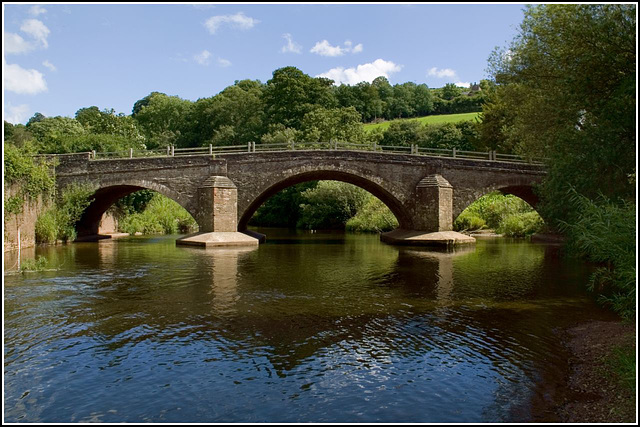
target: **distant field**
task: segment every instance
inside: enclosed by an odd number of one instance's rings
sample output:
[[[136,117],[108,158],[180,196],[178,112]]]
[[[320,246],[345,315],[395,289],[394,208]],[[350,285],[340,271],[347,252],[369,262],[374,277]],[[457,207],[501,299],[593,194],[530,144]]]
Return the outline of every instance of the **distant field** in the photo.
[[[476,112],[474,113],[467,113],[443,115],[434,115],[417,118],[393,120],[374,124],[365,124],[364,129],[368,131],[374,130],[375,128],[387,129],[392,122],[403,120],[415,120],[423,124],[434,124],[456,122],[475,119],[480,113]]]

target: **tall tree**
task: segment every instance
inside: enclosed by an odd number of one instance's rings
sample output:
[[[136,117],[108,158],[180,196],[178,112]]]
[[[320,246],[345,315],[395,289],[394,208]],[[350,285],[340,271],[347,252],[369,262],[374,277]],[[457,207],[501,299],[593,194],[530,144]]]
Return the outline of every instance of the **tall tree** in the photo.
[[[629,198],[634,196],[635,184],[630,181],[630,176],[635,173],[636,127],[636,6],[628,4],[587,4],[583,5],[544,5],[528,6],[517,36],[507,48],[495,50],[490,59],[490,71],[499,85],[510,86],[501,100],[513,115],[512,122],[503,131],[520,152],[541,155],[549,159],[549,173],[542,190],[543,207],[548,217],[564,220],[571,216],[570,207],[565,203],[567,187],[572,186],[581,194],[594,199],[599,193],[616,198]]]
[[[327,108],[331,108],[338,105],[332,90],[333,81],[325,78],[312,78],[295,67],[289,66],[274,71],[273,76],[267,83],[264,95],[268,124],[279,124],[296,129],[300,129],[304,116],[317,106]]]

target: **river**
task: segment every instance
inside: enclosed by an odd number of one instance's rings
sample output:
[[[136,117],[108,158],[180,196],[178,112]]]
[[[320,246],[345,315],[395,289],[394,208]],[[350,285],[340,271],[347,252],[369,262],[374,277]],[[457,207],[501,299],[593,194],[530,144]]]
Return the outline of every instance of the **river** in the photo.
[[[531,402],[545,397],[545,383],[559,381],[567,375],[567,355],[553,330],[567,322],[595,317],[600,311],[583,287],[590,270],[582,263],[561,257],[559,247],[500,238],[479,239],[475,247],[449,252],[386,245],[375,235],[256,229],[268,235],[268,242],[255,249],[204,249],[174,246],[176,236],[138,237],[38,248],[50,265],[46,271],[4,275],[4,414],[6,422],[317,422],[517,422],[537,419]]]

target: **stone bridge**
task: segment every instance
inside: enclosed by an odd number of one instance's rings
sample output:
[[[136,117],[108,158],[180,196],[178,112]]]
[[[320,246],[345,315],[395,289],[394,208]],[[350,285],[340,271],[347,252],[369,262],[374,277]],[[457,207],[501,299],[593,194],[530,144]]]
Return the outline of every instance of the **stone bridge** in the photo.
[[[245,231],[249,220],[261,204],[282,189],[301,182],[312,180],[338,180],[356,185],[368,191],[385,203],[398,219],[400,229],[424,232],[435,232],[452,230],[453,221],[468,205],[483,195],[495,190],[516,195],[535,207],[538,200],[532,189],[545,175],[545,169],[539,165],[488,160],[476,160],[374,152],[338,150],[302,150],[298,151],[244,153],[217,155],[201,155],[178,157],[159,157],[93,160],[89,154],[61,155],[56,170],[56,179],[59,190],[71,184],[88,184],[95,188],[94,201],[87,209],[77,227],[79,237],[97,235],[99,223],[104,212],[121,197],[142,189],[154,190],[176,201],[194,217],[202,232],[228,232]]]

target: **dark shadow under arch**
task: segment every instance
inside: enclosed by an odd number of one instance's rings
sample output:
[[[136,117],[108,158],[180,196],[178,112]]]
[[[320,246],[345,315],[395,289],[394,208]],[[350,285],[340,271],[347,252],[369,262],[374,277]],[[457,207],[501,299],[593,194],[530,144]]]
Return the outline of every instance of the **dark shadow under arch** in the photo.
[[[395,216],[398,221],[400,228],[410,228],[412,223],[409,215],[399,200],[381,186],[368,179],[352,174],[333,170],[319,170],[321,171],[304,172],[284,179],[271,186],[262,192],[259,196],[255,198],[241,215],[238,225],[238,231],[245,231],[249,221],[258,208],[271,197],[282,190],[291,186],[304,182],[318,180],[326,180],[339,181],[355,185],[367,191],[382,201],[391,211]]]
[[[167,197],[181,205],[192,216],[194,215],[175,198],[163,191],[160,191],[156,188],[150,188],[146,186],[121,184],[116,184],[103,187],[96,190],[92,196],[91,204],[87,207],[76,225],[77,239],[82,240],[85,238],[99,235],[99,227],[103,214],[115,203],[120,199],[132,193],[142,190],[151,190]]]

